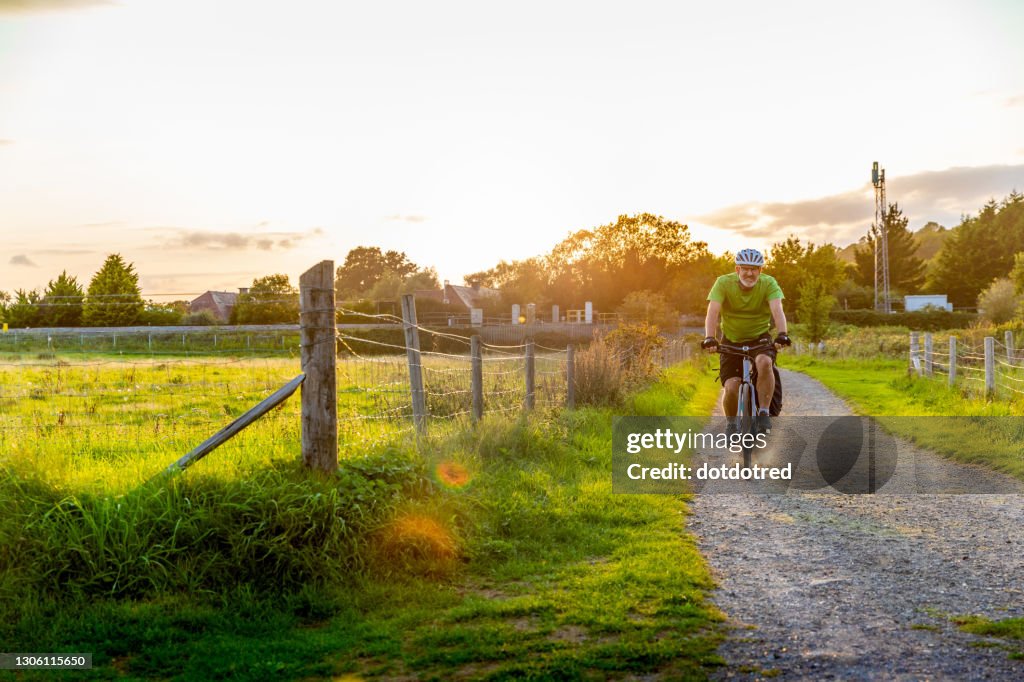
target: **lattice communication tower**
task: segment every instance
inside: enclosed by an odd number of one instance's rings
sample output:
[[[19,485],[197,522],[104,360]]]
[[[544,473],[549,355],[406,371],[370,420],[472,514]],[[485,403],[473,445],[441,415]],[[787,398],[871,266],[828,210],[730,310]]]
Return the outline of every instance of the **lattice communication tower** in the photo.
[[[879,163],[874,161],[872,169],[872,183],[874,187],[875,207],[875,214],[873,227],[874,257],[874,308],[890,314],[891,308],[889,260],[886,213],[885,169],[879,169]]]

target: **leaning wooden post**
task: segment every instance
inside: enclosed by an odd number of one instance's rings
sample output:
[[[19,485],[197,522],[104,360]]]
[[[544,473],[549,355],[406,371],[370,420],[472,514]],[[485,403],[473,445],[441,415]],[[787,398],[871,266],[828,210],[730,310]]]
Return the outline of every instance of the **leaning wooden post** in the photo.
[[[1007,360],[1011,368],[1014,364],[1015,354],[1013,332],[1009,330],[1006,330],[1004,336],[1004,340],[1006,348]]]
[[[985,337],[984,342],[985,380],[985,388],[986,396],[991,397],[995,391],[995,384],[994,337]]]
[[[924,338],[924,351],[925,355],[924,362],[924,372],[927,377],[933,377],[933,358],[932,354],[933,350],[933,342],[931,333],[925,333]]]
[[[471,340],[471,377],[472,399],[472,417],[474,421],[479,421],[483,415],[482,359],[482,349],[479,335],[472,335]]]
[[[567,391],[566,404],[569,409],[575,408],[575,373],[574,350],[574,346],[570,344],[566,348],[567,356],[566,376],[567,382]]]
[[[949,359],[948,384],[951,388],[955,385],[957,364],[957,337],[951,335],[949,338]]]
[[[401,297],[402,313],[410,381],[412,403],[414,422],[417,433],[422,436],[426,434],[427,414],[422,372],[422,358],[419,339],[414,295],[406,294]]]
[[[334,263],[329,260],[321,262],[300,276],[300,312],[301,364],[305,377],[301,392],[302,459],[305,467],[326,472],[336,471],[338,464],[338,439],[336,373],[336,345]]]
[[[525,407],[528,411],[534,409],[535,403],[535,344],[533,339],[526,340],[525,369],[526,392]]]

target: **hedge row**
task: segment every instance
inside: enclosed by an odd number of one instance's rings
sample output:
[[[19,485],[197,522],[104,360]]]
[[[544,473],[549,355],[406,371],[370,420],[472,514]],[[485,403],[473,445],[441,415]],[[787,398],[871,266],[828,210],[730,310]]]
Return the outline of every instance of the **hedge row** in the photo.
[[[863,327],[901,326],[918,331],[934,331],[948,329],[959,329],[969,327],[978,317],[976,313],[939,310],[885,313],[873,310],[845,310],[831,312],[832,321]]]

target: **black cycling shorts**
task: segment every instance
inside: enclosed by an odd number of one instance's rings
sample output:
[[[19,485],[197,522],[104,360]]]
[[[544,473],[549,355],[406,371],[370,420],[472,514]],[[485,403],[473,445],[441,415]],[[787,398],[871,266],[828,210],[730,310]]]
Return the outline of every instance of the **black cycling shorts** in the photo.
[[[777,349],[772,345],[768,348],[755,352],[755,356],[765,354],[771,357],[773,370],[775,377],[775,388],[769,408],[770,415],[775,416],[781,414],[782,404],[782,391],[781,378],[775,363],[777,355]],[[719,356],[720,362],[720,380],[724,386],[726,380],[733,377],[742,378],[743,374],[743,360],[742,356],[722,352]],[[736,342],[723,338],[723,343],[736,346],[741,346],[745,345],[752,346],[771,342],[771,336],[767,334],[756,339]],[[752,366],[752,380],[756,387],[756,366]]]

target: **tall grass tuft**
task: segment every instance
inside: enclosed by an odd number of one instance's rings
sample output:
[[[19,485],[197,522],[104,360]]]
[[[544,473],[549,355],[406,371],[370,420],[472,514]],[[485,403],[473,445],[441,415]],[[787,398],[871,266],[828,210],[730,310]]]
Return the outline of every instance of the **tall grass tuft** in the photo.
[[[0,592],[26,589],[71,598],[111,597],[136,598],[178,593],[215,594],[247,584],[257,591],[290,591],[312,584],[342,584],[366,567],[368,537],[393,514],[400,501],[431,486],[420,465],[404,453],[393,450],[377,456],[343,461],[336,476],[311,476],[297,465],[280,465],[237,479],[182,475],[173,480],[141,486],[117,497],[87,492],[68,498],[47,483],[6,471],[0,481]],[[15,595],[0,593],[5,600]]]

